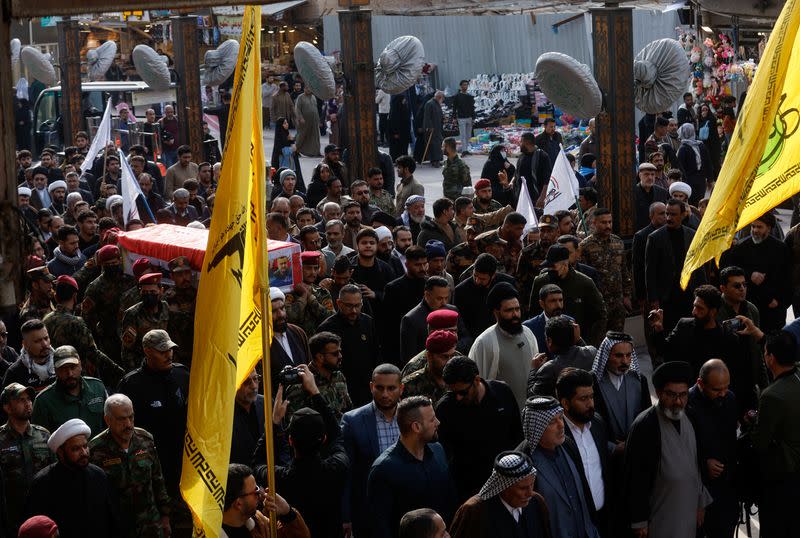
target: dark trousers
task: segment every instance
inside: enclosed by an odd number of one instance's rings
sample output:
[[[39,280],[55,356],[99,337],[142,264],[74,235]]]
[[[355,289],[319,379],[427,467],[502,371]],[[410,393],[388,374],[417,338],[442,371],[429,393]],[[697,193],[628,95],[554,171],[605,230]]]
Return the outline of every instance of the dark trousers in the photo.
[[[388,113],[384,114],[378,113],[378,119],[379,139],[382,144],[385,144],[387,141],[387,139]]]
[[[716,500],[709,506],[706,509],[703,528],[706,538],[733,538],[738,521],[739,510],[739,505],[734,496],[726,495],[724,499]]]
[[[796,473],[787,476],[779,481],[770,481],[763,484],[761,500],[759,508],[760,538],[788,538],[797,536],[797,521],[796,508],[797,500],[800,496],[800,474]]]

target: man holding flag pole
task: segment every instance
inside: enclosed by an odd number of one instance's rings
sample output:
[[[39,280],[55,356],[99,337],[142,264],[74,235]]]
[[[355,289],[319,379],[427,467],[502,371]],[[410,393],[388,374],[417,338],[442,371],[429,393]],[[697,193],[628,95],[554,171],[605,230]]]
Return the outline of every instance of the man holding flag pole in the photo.
[[[267,355],[271,338],[271,305],[268,294],[265,177],[265,168],[261,116],[252,112],[261,109],[260,6],[246,6],[243,17],[241,46],[235,71],[228,136],[198,293],[195,340],[181,481],[181,492],[194,516],[195,536],[220,537],[232,431],[235,392],[256,365],[259,358],[263,358],[265,425],[269,471],[269,492],[275,492],[271,413],[272,409],[270,364]],[[269,516],[271,537],[277,536],[277,521],[273,511]]]

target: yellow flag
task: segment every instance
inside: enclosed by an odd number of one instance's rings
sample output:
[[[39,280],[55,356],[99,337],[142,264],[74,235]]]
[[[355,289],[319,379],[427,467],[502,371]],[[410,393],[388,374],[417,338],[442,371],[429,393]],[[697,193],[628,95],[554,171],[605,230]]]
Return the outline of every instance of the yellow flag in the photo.
[[[800,0],[787,0],[773,30],[739,116],[725,160],[706,212],[687,254],[681,278],[681,285],[685,288],[689,281],[691,273],[713,257],[719,264],[719,258],[731,245],[734,233],[800,190],[800,60],[800,41],[797,34],[800,27]]]
[[[261,115],[260,6],[246,6],[244,12],[241,44],[235,74],[224,157],[201,275],[196,307],[194,349],[181,480],[181,491],[194,516],[195,536],[219,537],[231,442],[235,391],[262,355],[262,318],[270,319],[270,303],[266,303],[266,313],[261,310],[261,290],[268,287],[265,212],[265,169]]]

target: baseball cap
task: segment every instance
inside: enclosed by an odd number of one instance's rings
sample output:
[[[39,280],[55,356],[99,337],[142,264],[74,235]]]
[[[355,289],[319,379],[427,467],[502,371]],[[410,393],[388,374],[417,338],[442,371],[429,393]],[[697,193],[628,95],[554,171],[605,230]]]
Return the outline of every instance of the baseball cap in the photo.
[[[142,340],[142,344],[143,348],[150,348],[162,352],[179,346],[171,340],[169,335],[166,331],[159,329],[154,329],[145,334]]]
[[[15,399],[27,392],[32,400],[36,393],[32,387],[27,387],[14,381],[5,387],[0,394],[0,404],[4,404],[13,399]]]
[[[80,358],[77,351],[73,346],[67,345],[63,345],[55,349],[53,356],[54,366],[57,369],[64,365],[73,364],[80,364]]]

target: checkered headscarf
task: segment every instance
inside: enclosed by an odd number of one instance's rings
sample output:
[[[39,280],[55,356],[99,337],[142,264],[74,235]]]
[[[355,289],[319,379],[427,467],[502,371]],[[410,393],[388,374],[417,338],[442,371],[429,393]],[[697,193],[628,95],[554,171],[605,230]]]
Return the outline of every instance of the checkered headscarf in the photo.
[[[552,397],[541,397],[532,397],[527,400],[522,412],[522,423],[525,439],[528,441],[531,451],[535,450],[545,430],[553,419],[559,414],[563,413],[563,409],[556,399]]]
[[[516,451],[507,451],[499,454],[495,460],[492,473],[487,481],[480,490],[479,497],[484,501],[496,496],[522,479],[532,475],[535,479],[537,472],[531,460],[525,453]]]
[[[592,367],[592,371],[598,380],[602,379],[604,374],[611,350],[616,344],[623,343],[631,343],[633,349],[632,352],[630,370],[640,371],[638,360],[633,344],[633,340],[631,336],[625,333],[609,331],[601,344],[596,354]]]

